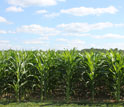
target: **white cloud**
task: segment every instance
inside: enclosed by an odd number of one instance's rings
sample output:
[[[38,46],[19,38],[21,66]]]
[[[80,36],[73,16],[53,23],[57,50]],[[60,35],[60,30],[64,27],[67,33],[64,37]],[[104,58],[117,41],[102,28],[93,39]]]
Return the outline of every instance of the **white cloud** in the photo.
[[[46,10],[38,10],[37,9],[36,14],[44,14],[49,12]]]
[[[0,34],[6,34],[8,33],[4,30],[0,30]]]
[[[79,40],[80,39],[70,40],[62,38],[56,39],[56,41],[60,43],[56,45],[55,48],[58,49],[65,49],[63,48],[67,49],[71,49],[75,47],[76,48],[80,50],[81,49],[85,48],[85,41]]]
[[[99,39],[107,39],[105,38],[109,39],[107,38],[116,39],[124,39],[124,35],[114,34],[110,34],[112,33],[103,35],[99,36],[101,35],[97,36],[93,36],[94,38]]]
[[[106,8],[93,8],[81,7],[68,9],[64,9],[60,11],[61,13],[70,14],[76,16],[80,16],[93,15],[98,15],[106,13],[113,14],[119,11],[113,6],[110,6]]]
[[[11,5],[23,7],[34,6],[52,6],[57,4],[57,2],[62,2],[66,0],[8,0],[8,3]]]
[[[49,43],[48,39],[49,41],[48,37],[44,36],[45,37],[35,38],[37,39],[28,40],[24,41],[24,43],[27,49],[29,49],[33,50],[31,49],[36,50],[37,49],[38,50],[43,49],[41,50],[45,50],[49,49],[49,45],[50,47]]]
[[[24,25],[16,29],[16,32],[28,33],[32,34],[36,34],[44,36],[55,36],[60,33],[59,31],[54,28],[44,27],[40,25],[34,24],[30,25]]]
[[[60,15],[60,13],[50,13],[46,10],[38,10],[37,9],[36,14],[43,14],[44,17],[48,18],[52,18],[56,17]]]
[[[91,34],[85,33],[64,33],[63,31],[62,36],[73,36],[82,37],[91,36]]]
[[[29,44],[32,45],[30,44],[37,45],[41,44],[44,45],[48,45],[48,39],[49,41],[48,37],[42,37],[32,40],[28,40],[23,43],[25,44]]]
[[[26,41],[23,43],[28,44],[34,44],[32,45],[37,44],[35,45],[40,44],[45,44],[45,42],[38,40],[33,40],[29,41]]]
[[[8,31],[4,30],[0,30],[0,34],[15,34],[16,32],[9,30]]]
[[[0,40],[0,44],[8,44],[9,42],[10,41],[4,40]]]
[[[124,24],[116,24],[113,26],[118,27],[124,27]]]
[[[16,32],[14,31],[8,30],[7,33],[12,34],[16,34]]]
[[[66,2],[66,0],[57,0],[61,2]]]
[[[50,13],[48,14],[44,14],[45,17],[49,18],[53,18],[60,15],[59,13]]]
[[[124,43],[123,42],[119,42],[113,43],[114,42],[110,42],[108,43],[103,43],[102,45],[98,44],[100,45],[97,44],[94,44],[94,48],[103,49],[103,48],[106,49],[115,49],[116,48],[124,50]]]
[[[60,39],[56,39],[56,41],[61,42],[68,42],[68,40],[64,38],[58,38]]]
[[[85,23],[77,23],[63,24],[58,25],[57,27],[63,29],[64,32],[73,33],[79,33],[88,32],[94,30],[101,30],[107,28],[115,27],[119,27],[123,25],[124,25],[124,24],[114,24],[110,22],[106,22],[102,23],[91,24]]]
[[[56,17],[60,15],[60,13],[48,13],[48,11],[46,10],[38,10],[37,9],[36,14],[43,14],[43,16],[48,18],[52,18]]]
[[[118,48],[119,49],[123,49],[124,51],[124,43],[106,43],[104,46],[104,48],[109,49],[114,48],[112,49]]]
[[[0,50],[4,50],[12,48],[11,47],[11,45],[9,41],[5,40],[0,40]]]
[[[0,50],[10,50],[8,49],[21,50],[26,48],[22,46],[20,45],[15,44],[17,45],[15,45],[10,42],[11,41],[5,40],[0,40]]]
[[[13,24],[10,22],[6,20],[8,19],[3,18],[5,17],[0,16],[0,23],[2,23]]]
[[[65,36],[70,36],[85,37],[83,36],[87,37],[85,36],[96,38],[123,38],[122,36],[116,35],[108,34],[101,36],[103,35],[94,35],[92,36],[91,34],[87,33],[84,32],[89,32],[95,30],[101,30],[107,28],[117,27],[121,27],[124,26],[124,24],[114,24],[110,22],[105,22],[103,23],[90,24],[86,23],[78,23],[62,24],[58,25],[54,28],[41,26],[41,25],[34,24],[30,25],[22,25],[22,26],[17,28],[15,32],[11,31],[8,31],[8,33],[24,33],[35,34],[43,36],[60,36],[58,35]]]
[[[7,21],[4,17],[0,16],[0,22],[5,22],[6,24]]]
[[[6,8],[6,11],[9,12],[23,12],[24,10],[20,7],[11,6],[11,7]]]

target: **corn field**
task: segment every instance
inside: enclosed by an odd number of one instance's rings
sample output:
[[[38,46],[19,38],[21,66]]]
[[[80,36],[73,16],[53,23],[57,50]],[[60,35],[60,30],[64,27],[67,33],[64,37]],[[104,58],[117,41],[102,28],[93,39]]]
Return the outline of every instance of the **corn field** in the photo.
[[[99,99],[106,99],[110,100],[113,99],[117,101],[123,100],[124,96],[124,53],[119,51],[113,50],[109,50],[105,52],[99,52],[101,51],[96,52],[92,50],[83,52],[74,49],[71,50],[59,51],[50,50],[46,51],[16,51],[12,50],[4,51],[0,51],[0,99],[6,98],[7,99],[13,99],[17,101],[29,100],[34,99],[42,101],[52,99],[65,100],[68,102],[72,100],[81,100],[85,99],[92,101]]]

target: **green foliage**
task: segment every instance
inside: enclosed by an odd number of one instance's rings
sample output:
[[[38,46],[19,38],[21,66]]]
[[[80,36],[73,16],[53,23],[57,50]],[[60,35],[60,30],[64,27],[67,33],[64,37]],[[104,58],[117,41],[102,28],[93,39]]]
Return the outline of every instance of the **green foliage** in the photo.
[[[115,95],[116,102],[123,98],[123,94],[121,94],[124,86],[124,55],[123,51],[113,50],[108,51],[104,50],[105,51],[91,50],[85,50],[84,52],[74,49],[71,50],[57,51],[53,50],[43,51],[16,51],[12,50],[4,51],[0,51],[0,99],[8,97],[13,99],[14,97],[16,101],[27,100],[31,100],[28,98],[34,98],[42,100],[40,101],[51,99],[66,99],[67,103],[74,99],[87,99],[91,98],[91,102],[98,98],[105,96],[105,98],[113,99],[113,95]]]
[[[69,51],[68,50],[62,53],[61,57],[60,55],[61,59],[61,63],[63,68],[65,72],[65,74],[63,74],[64,78],[65,78],[66,88],[66,99],[68,103],[70,99],[71,88],[73,87],[71,87],[72,83],[73,76],[77,65],[78,60],[79,56],[78,58],[78,52],[74,49]]]
[[[108,62],[109,66],[109,70],[111,73],[113,81],[113,87],[115,91],[115,96],[117,101],[121,100],[120,99],[120,89],[123,81],[124,75],[124,70],[123,72],[124,68],[123,70],[124,66],[124,54],[117,51],[111,51],[107,53]]]
[[[30,57],[29,59],[29,54],[27,52],[23,51],[19,51],[17,52],[13,51],[13,53],[12,51],[8,59],[9,61],[9,65],[10,63],[8,70],[8,72],[11,72],[11,76],[14,78],[8,77],[11,78],[8,84],[9,86],[10,87],[14,90],[17,101],[20,101],[20,97],[22,96],[20,96],[24,90],[23,88],[23,91],[21,90],[28,81],[27,82],[27,78],[30,76],[26,74],[30,71],[29,70],[28,66],[30,63],[29,61]]]

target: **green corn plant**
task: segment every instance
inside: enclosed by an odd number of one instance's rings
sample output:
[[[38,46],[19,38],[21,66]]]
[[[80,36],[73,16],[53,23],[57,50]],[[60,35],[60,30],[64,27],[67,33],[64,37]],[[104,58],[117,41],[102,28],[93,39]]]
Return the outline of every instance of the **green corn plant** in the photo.
[[[45,70],[44,61],[45,53],[41,51],[37,51],[35,55],[34,53],[36,62],[35,68],[36,66],[38,73],[38,75],[34,75],[34,76],[38,81],[38,86],[40,89],[40,93],[41,101],[43,101],[44,97],[43,92],[44,94],[44,87],[43,86],[45,81],[44,80],[44,68]]]
[[[0,95],[1,97],[3,93],[6,89],[6,83],[7,77],[6,79],[7,68],[6,70],[7,64],[7,53],[5,51],[1,51],[0,54]]]
[[[23,91],[21,91],[22,87],[28,82],[26,78],[27,78],[27,75],[26,75],[28,71],[28,68],[27,67],[29,63],[29,57],[27,53],[28,52],[22,51],[12,51],[11,54],[11,56],[9,60],[11,64],[9,68],[9,69],[13,75],[13,80],[11,77],[12,81],[9,85],[9,86],[13,88],[15,93],[16,99],[19,103],[20,102],[21,92],[25,91],[24,90],[23,88]]]
[[[54,58],[56,53],[54,52],[56,51],[51,51],[49,50],[45,52],[41,51],[38,51],[35,55],[36,64],[35,67],[37,68],[38,74],[38,75],[34,77],[38,80],[38,82],[37,86],[39,87],[41,91],[40,90],[41,94],[40,92],[41,96],[41,101],[44,101],[42,100],[47,99],[48,95],[49,88],[48,84],[49,86],[50,79],[49,75],[50,69],[54,64],[55,66],[55,63]]]
[[[83,57],[83,63],[82,63],[84,67],[85,65],[85,71],[88,76],[89,80],[86,82],[89,82],[90,86],[91,93],[91,97],[92,101],[94,101],[95,91],[95,86],[96,78],[98,75],[99,69],[102,64],[101,59],[101,55],[98,53],[92,52],[92,50],[89,54],[89,52],[85,52],[84,57],[83,55],[84,59]]]
[[[71,86],[73,76],[75,69],[78,59],[78,54],[76,50],[75,49],[71,50],[70,51],[68,50],[64,51],[61,55],[60,57],[62,58],[62,62],[61,63],[63,67],[65,70],[65,75],[66,89],[66,101],[69,102],[70,100]]]
[[[32,95],[35,93],[31,93],[33,89],[33,86],[36,92],[37,90],[36,94],[40,92],[40,97],[41,101],[45,100],[51,97],[51,93],[55,93],[55,96],[59,94],[58,92],[61,91],[61,92],[61,96],[65,90],[66,100],[68,103],[71,99],[71,97],[74,97],[79,93],[83,86],[85,87],[84,90],[86,91],[90,89],[91,97],[92,101],[94,101],[95,96],[100,93],[99,89],[103,89],[102,93],[103,92],[107,93],[107,95],[112,95],[108,93],[114,91],[111,89],[111,85],[114,90],[116,101],[119,101],[121,97],[121,91],[122,87],[124,84],[123,79],[124,81],[124,54],[123,52],[115,51],[107,51],[107,53],[104,53],[95,51],[91,51],[82,53],[74,49],[72,50],[59,51],[55,52],[54,50],[42,51],[15,51],[11,50],[5,51],[0,51],[0,97],[7,95],[8,96],[12,96],[14,93],[18,102],[22,100],[24,94],[27,99],[28,95]],[[102,79],[104,81],[105,79],[105,82],[101,83]],[[107,92],[104,91],[104,88],[106,88]],[[77,87],[81,89],[79,91]],[[73,95],[72,91],[73,93],[74,91],[74,96]],[[35,95],[32,97],[35,97],[36,93]],[[83,89],[82,92],[80,93],[83,93]],[[88,82],[88,87],[87,85]]]
[[[107,53],[107,59],[109,66],[109,71],[111,72],[114,83],[113,88],[115,89],[115,93],[116,101],[119,101],[120,99],[120,90],[124,76],[124,70],[123,72],[124,68],[123,70],[124,66],[124,54],[121,53],[117,51],[112,51],[111,49],[111,51]]]
[[[10,89],[8,87],[8,83],[10,79],[8,78],[11,78],[12,79],[10,74],[12,74],[8,71],[10,70],[8,69],[10,65],[8,60],[10,56],[9,52],[7,51],[1,51],[0,54],[0,92],[2,96],[2,94],[6,95],[10,93]]]
[[[4,54],[5,56],[4,52],[0,52],[0,96],[2,96],[2,92],[4,85],[4,68],[5,70],[4,65],[4,61],[5,59]]]

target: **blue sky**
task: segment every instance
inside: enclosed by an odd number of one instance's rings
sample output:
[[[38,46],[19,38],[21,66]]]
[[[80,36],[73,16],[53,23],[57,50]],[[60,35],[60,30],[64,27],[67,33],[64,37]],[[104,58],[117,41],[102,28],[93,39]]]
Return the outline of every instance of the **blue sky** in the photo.
[[[123,15],[124,9],[124,0],[1,0],[0,3],[0,49],[40,49],[44,50],[49,49],[71,49],[75,47],[78,49],[91,48],[103,48],[107,49],[114,48],[124,49],[124,13]]]

